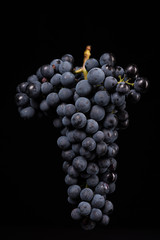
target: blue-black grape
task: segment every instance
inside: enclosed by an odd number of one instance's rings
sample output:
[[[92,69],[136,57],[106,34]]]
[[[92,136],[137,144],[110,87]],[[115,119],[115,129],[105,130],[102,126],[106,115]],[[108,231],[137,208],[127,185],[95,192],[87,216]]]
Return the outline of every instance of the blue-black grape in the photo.
[[[62,122],[63,126],[67,126],[66,127],[71,125],[71,121],[70,118],[69,118],[65,116],[62,118]]]
[[[129,115],[127,111],[125,110],[120,110],[117,112],[117,116],[120,121],[124,121],[128,119],[129,117]]]
[[[73,93],[71,89],[69,88],[64,88],[66,87],[60,89],[58,94],[61,101],[65,102],[69,102],[71,99],[73,95]]]
[[[117,154],[119,150],[119,148],[117,144],[115,143],[110,143],[112,144],[108,145],[108,157],[115,157]]]
[[[111,94],[111,102],[116,106],[121,106],[125,101],[125,95],[123,94],[118,93],[120,92],[115,92]]]
[[[45,98],[44,100],[42,100],[39,106],[40,110],[43,112],[47,112],[50,108],[50,107],[47,102]]]
[[[62,168],[65,173],[69,172],[68,171],[68,169],[70,165],[70,163],[66,161],[64,161],[62,165]]]
[[[41,67],[39,67],[36,72],[36,75],[39,81],[42,80],[43,76],[41,72]]]
[[[76,86],[76,91],[78,95],[84,97],[88,96],[91,92],[92,91],[92,87],[88,80],[82,80],[78,82]]]
[[[93,119],[88,119],[86,125],[85,130],[87,134],[93,134],[98,131],[99,127],[98,123],[96,123],[98,122]]]
[[[106,199],[103,209],[103,213],[106,214],[110,214],[113,210],[113,205],[111,201],[107,200]]]
[[[107,158],[107,157],[103,157],[99,159],[98,162],[99,167],[104,168],[108,168],[110,165],[110,159]]]
[[[99,170],[99,168],[97,164],[93,162],[90,163],[89,162],[86,170],[87,173],[91,175],[96,174],[98,174]]]
[[[79,129],[84,127],[85,126],[87,122],[87,118],[86,117],[83,113],[80,112],[78,113],[73,114],[71,118],[71,122],[73,126],[74,127]]]
[[[53,88],[52,84],[49,82],[45,82],[41,84],[41,92],[46,95],[47,95],[52,92]]]
[[[77,205],[78,204],[78,200],[77,199],[73,199],[69,197],[67,199],[68,203],[72,204],[73,205]],[[68,185],[69,185],[69,184],[68,183]]]
[[[104,64],[108,64],[110,66],[114,66],[115,64],[115,58],[112,53],[105,53],[103,54],[102,54],[99,60],[100,61],[100,65],[103,66]]]
[[[82,146],[85,148],[89,151],[93,151],[96,147],[96,143],[94,139],[90,137],[86,137],[82,142]]]
[[[73,185],[69,186],[69,187],[67,191],[69,197],[73,199],[78,198],[80,194],[81,190],[81,187],[78,185]]]
[[[93,107],[91,109],[90,114],[90,118],[94,119],[94,120],[99,122],[100,121],[103,119],[104,119],[105,115],[105,111],[103,107],[98,105],[93,105]]]
[[[101,68],[105,74],[106,78],[108,76],[114,76],[115,74],[115,68],[114,67],[107,64],[104,64]]]
[[[103,122],[103,126],[108,129],[113,129],[117,126],[118,122],[118,120],[117,116],[113,113],[108,113],[110,114],[107,114]]]
[[[107,153],[108,148],[106,143],[104,141],[100,141],[102,142],[97,143],[96,149],[96,153],[98,157],[103,156]]]
[[[104,133],[103,132],[99,130],[98,132],[97,130],[97,132],[93,134],[93,138],[97,143],[103,141],[104,139]]]
[[[114,181],[113,183],[110,183],[109,186],[109,194],[110,194],[114,193],[116,189],[116,185]]]
[[[104,82],[104,86],[106,89],[106,90],[110,91],[114,89],[117,84],[117,79],[112,76],[109,76],[105,78]]]
[[[121,77],[121,79],[124,75],[124,68],[120,66],[116,66],[115,70],[114,75],[116,78]]]
[[[78,142],[82,142],[86,137],[86,132],[79,129],[75,129],[73,133],[74,139]]]
[[[78,180],[77,178],[71,177],[68,173],[65,177],[65,183],[68,185],[73,185],[77,184]]]
[[[105,75],[103,71],[104,70],[102,70],[99,68],[92,68],[88,73],[87,77],[88,81],[91,85],[97,85],[103,83],[104,79],[105,79]]]
[[[76,153],[74,154],[79,155],[80,153],[81,144],[79,143],[72,143],[72,150]]]
[[[60,136],[57,140],[57,144],[59,147],[60,148],[63,150],[65,150],[69,148],[70,147],[70,143],[67,137],[65,136]]]
[[[100,90],[102,91],[97,91],[95,95],[94,94],[94,99],[95,103],[101,106],[107,106],[110,101],[110,94],[106,91],[104,91]]]
[[[87,71],[91,70],[92,68],[99,67],[99,65],[98,61],[94,58],[91,58],[87,60],[85,64],[85,67]]]
[[[125,74],[126,74],[128,78],[134,78],[138,73],[138,69],[136,65],[134,64],[129,64],[125,69]]]
[[[59,70],[59,65],[61,64],[62,60],[60,59],[53,59],[50,64],[55,71],[58,72]]]
[[[102,130],[104,134],[104,141],[107,143],[113,143],[118,137],[118,131],[117,130],[107,129],[103,128]]]
[[[70,162],[74,159],[76,155],[75,154],[73,150],[71,149],[67,149],[69,150],[63,150],[62,153],[62,158],[67,161]]]
[[[130,90],[129,86],[124,82],[119,82],[121,83],[118,83],[116,87],[116,91],[122,94],[127,94]]]
[[[62,125],[62,120],[60,118],[56,118],[54,119],[53,120],[53,126],[56,128],[60,128],[64,125]]]
[[[117,177],[115,173],[107,172],[106,172],[102,175],[102,179],[104,182],[109,184],[110,183],[115,182]]]
[[[102,211],[100,209],[96,208],[92,208],[90,216],[90,219],[96,222],[100,221],[102,217]]]
[[[39,82],[38,76],[34,74],[32,75],[31,75],[27,78],[27,82],[30,83],[35,83]]]
[[[89,111],[91,107],[91,103],[89,99],[85,97],[79,97],[75,102],[75,106],[78,112],[79,111],[85,113]]]
[[[79,208],[77,208],[79,207],[75,208],[71,211],[71,215],[72,219],[76,220],[80,220],[82,217],[81,213]]]
[[[71,63],[72,65],[74,62],[74,57],[70,54],[66,54],[62,56],[61,60],[63,61],[67,61]]]
[[[127,100],[130,102],[135,103],[139,102],[141,98],[141,94],[134,89],[131,89],[128,94],[127,96]]]
[[[50,80],[50,82],[53,86],[57,86],[61,84],[61,81],[62,75],[58,73],[57,73],[54,75],[53,76]]]
[[[69,130],[66,131],[66,135],[68,139],[71,143],[76,143],[75,139],[74,138],[74,130],[67,129]],[[62,117],[65,118],[67,117]],[[68,119],[70,120],[69,117]],[[62,120],[63,120],[63,119],[62,118]]]
[[[107,226],[109,223],[110,219],[108,215],[104,214],[102,214],[101,224],[105,226]]]
[[[91,176],[87,178],[86,182],[88,186],[88,187],[93,188],[97,185],[99,181],[99,177],[95,174],[93,175],[91,175]]]
[[[35,111],[33,107],[29,106],[24,108],[20,111],[20,116],[25,119],[29,119],[34,117],[35,113]]]
[[[15,97],[16,103],[18,107],[22,107],[26,106],[29,102],[29,96],[28,98],[27,94],[23,93],[17,93]]]
[[[103,195],[108,193],[109,191],[109,186],[106,182],[100,181],[96,187],[95,189],[95,193],[98,194]]]
[[[46,98],[47,104],[52,107],[54,107],[58,106],[59,102],[60,104],[60,99],[57,93],[53,92],[51,93],[49,93]]]
[[[87,150],[83,147],[80,147],[79,151],[80,155],[85,157],[87,159],[91,157],[91,152]]]
[[[98,194],[96,193],[93,198],[91,203],[92,207],[98,208],[102,208],[105,204],[105,198],[100,194]]]
[[[46,78],[50,78],[54,75],[54,71],[53,67],[49,64],[45,64],[47,65],[43,65],[41,68],[41,74],[44,75],[42,76]]]
[[[38,82],[30,83],[28,84],[26,90],[26,94],[31,98],[36,98],[40,96],[41,92],[41,84],[37,81]]]
[[[57,115],[61,117],[65,116],[65,109],[66,103],[62,103],[58,105],[56,109],[56,113],[59,114]]]
[[[70,62],[66,61],[62,62],[64,61],[62,61],[59,66],[59,72],[62,74],[66,72],[70,72],[72,69],[72,64]]]
[[[64,112],[65,116],[70,117],[76,112],[76,108],[75,105],[71,104],[67,104],[66,103]]]
[[[88,216],[90,214],[91,210],[91,205],[89,203],[85,201],[81,201],[78,206],[78,207],[80,210],[80,214],[83,216]]]
[[[82,220],[81,225],[82,229],[87,230],[93,230],[95,228],[96,224],[96,222],[91,220],[92,219],[86,218]]]
[[[145,92],[148,88],[149,85],[148,80],[142,77],[138,77],[134,82],[134,88],[137,92],[141,93]]]
[[[79,173],[72,165],[68,167],[67,172],[71,177],[75,177],[75,178],[79,176]]]
[[[72,163],[75,168],[78,172],[81,172],[85,170],[87,166],[87,162],[85,158],[81,156],[78,156],[74,158]]]
[[[80,195],[81,200],[84,201],[90,202],[92,199],[94,195],[93,190],[90,188],[85,188],[81,190]]]
[[[69,72],[64,72],[62,75],[61,79],[60,80],[62,85],[66,87],[70,87],[74,85],[75,81],[75,77],[73,73]]]
[[[19,91],[19,92],[24,93],[26,92],[26,89],[29,83],[27,82],[23,82],[18,85]]]

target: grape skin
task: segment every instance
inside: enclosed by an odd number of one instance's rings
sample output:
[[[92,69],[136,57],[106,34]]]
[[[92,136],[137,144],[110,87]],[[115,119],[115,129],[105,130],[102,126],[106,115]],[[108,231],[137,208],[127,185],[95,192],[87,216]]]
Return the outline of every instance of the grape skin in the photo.
[[[100,84],[104,81],[105,75],[103,71],[99,68],[92,68],[88,73],[87,80],[88,78],[88,82],[92,85],[95,85]]]

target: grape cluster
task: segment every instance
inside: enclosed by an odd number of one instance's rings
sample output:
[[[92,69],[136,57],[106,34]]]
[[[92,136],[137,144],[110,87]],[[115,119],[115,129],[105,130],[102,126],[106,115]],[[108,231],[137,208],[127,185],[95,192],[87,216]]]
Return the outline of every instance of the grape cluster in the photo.
[[[117,178],[116,170],[117,164],[116,156],[118,152],[119,148],[116,142],[119,130],[126,129],[129,123],[129,116],[126,107],[128,102],[132,102],[137,103],[148,87],[148,80],[140,76],[136,65],[130,64],[126,68],[116,65],[115,57],[110,53],[103,53],[98,60],[94,58],[89,58],[85,60],[83,67],[74,66],[74,57],[70,54],[66,54],[60,59],[55,59],[49,64],[44,65],[39,68],[36,73],[28,77],[27,81],[20,83],[17,87],[17,92],[15,96],[16,102],[20,116],[25,119],[29,119],[37,117],[47,116],[52,119],[54,127],[59,129],[60,135],[57,140],[57,145],[62,151],[61,156],[63,160],[63,168],[65,175],[65,182],[67,186],[68,202],[72,205],[71,216],[74,220],[80,221],[82,228],[87,230],[92,229],[98,224],[104,225],[108,225],[110,219],[110,215],[113,210],[113,206],[112,202],[108,200],[110,194],[114,192],[116,187],[115,183]]]

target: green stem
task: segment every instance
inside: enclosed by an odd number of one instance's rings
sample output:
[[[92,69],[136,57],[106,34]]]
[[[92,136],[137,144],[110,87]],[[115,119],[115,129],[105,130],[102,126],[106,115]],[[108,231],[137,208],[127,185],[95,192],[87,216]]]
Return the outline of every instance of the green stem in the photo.
[[[120,80],[118,81],[118,85],[119,83],[124,81],[124,78],[121,78],[121,75],[118,76]]]

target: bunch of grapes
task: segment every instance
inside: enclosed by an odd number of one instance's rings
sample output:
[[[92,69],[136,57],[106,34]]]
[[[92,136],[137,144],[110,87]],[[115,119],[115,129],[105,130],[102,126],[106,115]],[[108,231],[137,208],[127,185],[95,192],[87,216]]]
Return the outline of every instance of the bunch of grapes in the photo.
[[[90,57],[91,46],[87,46],[84,55],[83,67],[74,66],[74,57],[70,54],[66,54],[60,59],[55,59],[49,64],[44,65],[39,68],[36,73],[28,77],[27,81],[20,83],[17,87],[17,92],[15,98],[20,116],[25,119],[39,118],[45,115],[52,119],[54,127],[59,129],[60,135],[57,140],[57,144],[61,151],[61,156],[63,160],[63,168],[65,175],[65,182],[67,186],[68,200],[72,207],[71,212],[71,216],[74,220],[79,221],[83,229],[93,229],[97,224],[108,225],[110,219],[110,215],[113,210],[113,204],[109,199],[110,194],[114,192],[116,187],[115,183],[117,178],[116,170],[117,164],[116,156],[118,152],[119,148],[116,142],[119,130],[126,129],[129,123],[129,115],[126,109],[128,102],[132,102],[137,103],[148,87],[148,80],[140,76],[137,66],[133,64],[128,65],[125,69],[116,64],[114,55],[110,53],[105,53],[100,56],[99,60]]]

